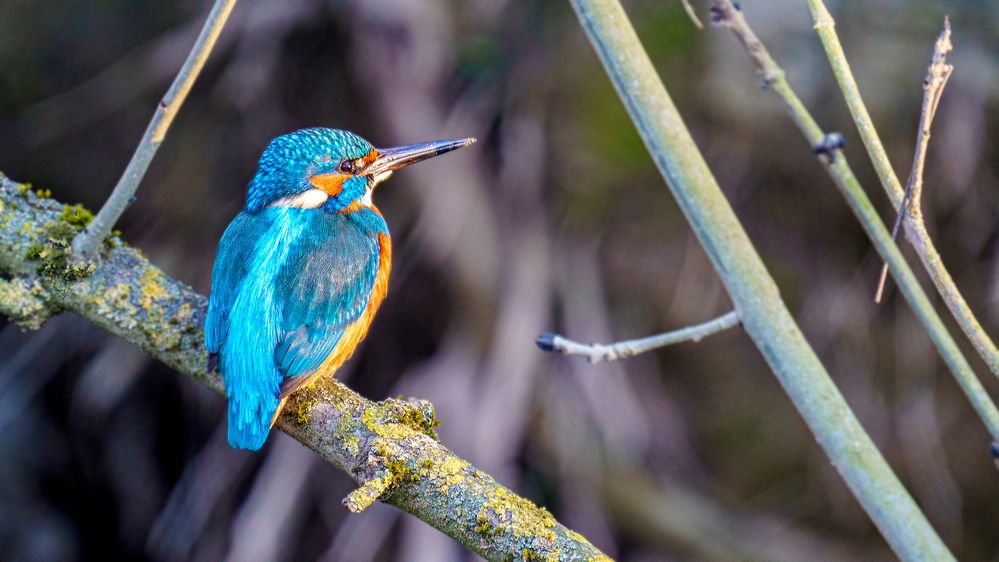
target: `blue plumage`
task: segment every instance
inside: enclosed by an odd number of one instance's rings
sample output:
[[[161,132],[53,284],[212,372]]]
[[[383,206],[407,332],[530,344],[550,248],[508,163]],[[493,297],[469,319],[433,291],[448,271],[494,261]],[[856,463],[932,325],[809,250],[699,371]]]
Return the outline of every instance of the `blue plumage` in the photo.
[[[370,201],[373,188],[397,168],[469,144],[473,139],[446,141],[379,150],[352,133],[331,129],[306,129],[275,138],[262,155],[257,172],[249,186],[245,209],[237,215],[224,233],[218,247],[205,327],[205,340],[208,351],[219,356],[219,368],[227,388],[229,442],[234,448],[260,449],[287,394],[316,373],[328,373],[351,353],[364,334],[387,286],[390,250],[387,225]]]
[[[379,216],[374,228],[349,214],[337,214],[308,209],[269,208],[256,214],[241,213],[222,237],[218,255],[213,290],[206,333],[209,351],[220,353],[219,367],[224,377],[230,402],[229,435],[232,446],[257,450],[263,443],[279,403],[280,388],[284,380],[313,372],[331,354],[342,334],[362,313],[372,289],[378,265],[377,231],[388,231]]]
[[[387,232],[387,227],[381,217],[370,211],[347,214],[320,214],[312,220],[309,236],[303,238],[275,280],[280,294],[280,306],[283,312],[282,335],[275,352],[275,360],[288,378],[295,377],[315,370],[332,351],[344,330],[359,319],[368,303],[378,270],[380,251],[377,237],[379,232]],[[372,219],[358,220],[368,214]]]

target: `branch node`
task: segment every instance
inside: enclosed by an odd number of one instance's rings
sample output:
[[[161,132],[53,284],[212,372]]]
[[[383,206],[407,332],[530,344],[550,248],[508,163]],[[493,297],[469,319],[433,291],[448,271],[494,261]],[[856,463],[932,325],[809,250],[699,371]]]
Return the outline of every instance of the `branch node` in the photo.
[[[836,153],[846,147],[846,142],[844,136],[838,132],[830,132],[825,134],[819,143],[813,145],[812,150],[814,154],[827,157],[830,162],[834,162]]]
[[[715,0],[709,8],[709,20],[712,25],[722,27],[729,27],[732,23],[731,15],[729,6],[724,3]]]
[[[343,505],[352,513],[360,513],[379,499],[390,489],[394,482],[392,474],[386,468],[375,472],[373,477],[362,483],[360,487],[349,493],[342,501]]]
[[[555,345],[555,340],[558,336],[552,332],[547,331],[541,333],[537,338],[535,343],[542,351],[549,352],[557,351]]]

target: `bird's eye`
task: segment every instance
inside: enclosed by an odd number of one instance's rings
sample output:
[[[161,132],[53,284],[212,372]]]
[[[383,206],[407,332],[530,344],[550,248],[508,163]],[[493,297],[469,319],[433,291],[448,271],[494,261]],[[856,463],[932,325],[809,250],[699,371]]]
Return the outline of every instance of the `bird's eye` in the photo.
[[[353,174],[355,167],[354,161],[350,160],[346,160],[339,163],[338,170],[343,173],[349,174]]]

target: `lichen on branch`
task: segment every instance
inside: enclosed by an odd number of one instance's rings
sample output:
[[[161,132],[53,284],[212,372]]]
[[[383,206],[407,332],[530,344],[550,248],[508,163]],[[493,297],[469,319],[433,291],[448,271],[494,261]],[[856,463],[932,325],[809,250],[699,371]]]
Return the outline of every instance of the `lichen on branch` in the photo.
[[[439,426],[433,406],[424,400],[390,399],[378,402],[369,401],[333,379],[326,379],[292,396],[277,426],[357,481],[360,487],[344,501],[350,511],[360,511],[378,500],[394,505],[430,524],[473,551],[490,560],[551,560],[592,561],[609,559],[583,537],[561,525],[548,511],[517,495],[446,448],[439,440],[434,427]],[[0,312],[28,328],[36,328],[56,311],[72,311],[139,347],[151,356],[222,394],[225,388],[217,371],[210,371],[202,338],[206,299],[187,286],[163,274],[139,252],[112,236],[100,249],[100,260],[84,267],[65,258],[71,238],[88,223],[89,215],[82,207],[63,204],[0,176]]]

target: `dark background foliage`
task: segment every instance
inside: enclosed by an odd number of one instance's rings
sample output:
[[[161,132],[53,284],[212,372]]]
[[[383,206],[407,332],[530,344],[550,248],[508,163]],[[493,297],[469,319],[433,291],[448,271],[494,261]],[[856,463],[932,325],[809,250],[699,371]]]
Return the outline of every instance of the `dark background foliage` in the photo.
[[[390,292],[368,340],[339,376],[368,397],[413,394],[435,402],[448,446],[621,559],[888,559],[891,555],[741,331],[599,367],[537,351],[534,335],[551,327],[582,341],[605,341],[648,334],[708,319],[730,306],[720,284],[659,177],[566,2],[403,0],[242,0],[119,229],[170,275],[207,294],[216,240],[238,209],[259,153],[271,137],[305,126],[350,128],[380,146],[453,136],[478,136],[476,146],[400,173],[375,196],[394,233],[396,260]],[[381,505],[351,516],[339,504],[353,483],[292,440],[276,434],[260,455],[231,451],[225,443],[224,401],[74,316],[62,315],[34,333],[0,328],[0,552],[9,560],[139,559],[172,560],[461,560],[470,555],[418,520]],[[897,292],[879,307],[870,300],[880,265],[861,230],[773,96],[763,91],[745,55],[725,29],[695,30],[676,1],[635,0],[625,4],[688,124],[800,323],[859,417],[957,556],[972,561],[996,557],[999,488],[985,433]],[[97,208],[113,186],[202,23],[208,2],[6,0],[0,8],[0,171],[68,200]],[[830,2],[865,97],[901,177],[908,173],[921,96],[920,81],[945,12],[955,28],[954,74],[944,95],[930,150],[924,207],[946,263],[989,333],[997,334],[996,231],[999,5],[970,1],[902,2]],[[892,218],[829,71],[803,1],[742,2],[748,17],[826,129],[844,132],[849,158],[887,221]],[[980,361],[972,357],[990,390],[999,389]]]

